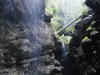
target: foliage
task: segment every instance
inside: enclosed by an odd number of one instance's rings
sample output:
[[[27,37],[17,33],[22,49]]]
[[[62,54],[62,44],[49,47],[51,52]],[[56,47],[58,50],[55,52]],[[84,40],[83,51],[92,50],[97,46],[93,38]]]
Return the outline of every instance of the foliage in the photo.
[[[46,3],[47,7],[46,5],[46,11],[51,12],[49,13],[53,14],[53,17],[51,21],[52,26],[55,32],[56,31],[57,31],[62,28],[64,24],[63,23],[64,18],[63,17],[63,13],[64,15],[63,11],[60,6],[61,6],[61,5],[60,1],[56,0],[55,1],[51,0],[48,0],[47,5]]]
[[[63,26],[63,18],[59,16],[55,15],[52,19],[52,26],[55,31],[56,31],[60,30]]]
[[[89,31],[93,29],[92,26],[89,26],[86,31]]]
[[[66,31],[66,32],[70,32],[73,33],[75,29],[74,30],[74,26],[71,26],[67,28]]]
[[[61,37],[65,44],[68,45],[70,41],[71,37],[72,36],[68,36],[62,35]]]
[[[74,19],[82,14],[86,14],[88,12],[88,8],[84,5],[84,1],[86,0],[74,0],[76,1],[72,0],[68,1],[70,0],[54,0],[56,1],[52,0],[47,0],[46,5],[46,11],[50,12],[53,16],[52,21],[51,19],[51,24],[54,31],[57,32],[58,31],[66,25],[71,21],[74,20]],[[68,34],[64,35],[61,35],[61,36],[57,34],[56,33],[56,37],[62,39],[64,43],[68,45],[70,41],[71,37],[72,36],[66,35]],[[65,30],[66,31],[64,32],[69,34],[71,31],[71,35],[74,31],[74,24],[73,24]]]
[[[83,15],[86,15],[89,9],[90,8],[87,7],[83,8]]]

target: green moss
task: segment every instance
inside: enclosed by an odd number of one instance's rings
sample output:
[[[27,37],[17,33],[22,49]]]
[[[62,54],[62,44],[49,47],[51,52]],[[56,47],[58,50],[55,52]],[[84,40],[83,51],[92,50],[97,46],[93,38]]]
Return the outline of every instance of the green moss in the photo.
[[[91,23],[91,24],[87,29],[86,31],[92,30],[95,31],[97,29],[93,28],[92,29],[92,25],[96,22],[94,21],[92,22]]]
[[[97,21],[92,21],[91,24],[92,25]]]
[[[55,31],[55,34],[56,38],[60,39],[60,37]]]
[[[89,34],[91,35],[95,35],[93,34],[99,33],[95,30],[94,30]]]
[[[84,1],[83,3],[83,7],[85,8],[82,8],[83,14],[84,15],[86,15],[88,13],[89,9],[86,5]]]
[[[93,29],[92,26],[89,26],[86,31],[92,30]]]
[[[91,38],[90,40],[87,36],[82,39],[82,43],[85,41],[91,41]]]
[[[54,15],[51,21],[51,24],[54,30],[56,31],[60,30],[63,26],[64,25],[63,22],[64,18],[60,16],[56,15]]]
[[[66,31],[67,32],[72,32],[73,33],[75,29],[74,26],[71,26],[67,28]]]

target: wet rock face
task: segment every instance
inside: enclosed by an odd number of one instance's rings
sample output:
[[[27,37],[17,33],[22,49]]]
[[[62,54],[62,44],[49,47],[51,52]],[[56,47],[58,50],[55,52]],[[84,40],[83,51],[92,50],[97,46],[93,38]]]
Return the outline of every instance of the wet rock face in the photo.
[[[52,16],[53,18],[52,14],[48,13],[50,12],[45,12],[44,16],[44,20],[45,22],[49,22],[50,24],[51,21]]]
[[[51,31],[52,33],[46,34],[44,34],[49,36],[50,37],[45,36],[45,41],[44,39],[40,39],[45,43],[42,44],[40,40],[40,44],[38,43],[34,43],[32,40],[32,38],[35,38],[36,38],[36,40],[40,37],[34,37],[36,36],[32,37],[31,32],[30,33],[29,29],[25,28],[24,29],[21,27],[17,27],[12,29],[8,27],[4,26],[0,26],[0,33],[1,31],[0,36],[1,36],[0,39],[0,75],[10,75],[8,74],[15,75],[13,74],[19,75],[23,75],[21,74],[28,75],[56,75],[57,73],[61,75],[61,71],[62,69],[59,57],[58,58],[59,54],[61,57],[60,46],[61,45],[58,41],[57,43],[57,39],[55,39],[52,31],[50,28],[49,32]],[[43,27],[45,26],[47,27],[48,25],[44,23],[41,23],[42,28]],[[59,46],[59,47],[57,46],[58,44]],[[44,28],[43,30],[45,30]],[[44,35],[43,33],[42,35]]]
[[[26,22],[36,18],[37,15],[39,18],[42,18],[42,14],[44,13],[45,5],[45,0],[29,0],[31,1],[23,0],[4,0],[6,1],[1,0],[0,2],[1,8],[0,6],[0,11],[2,18],[7,19],[5,20],[9,20],[13,22],[18,22],[22,21]]]
[[[0,18],[0,75],[53,75],[59,75],[57,74],[61,75],[61,71],[62,69],[58,55],[61,55],[60,49],[61,51],[60,44],[54,36],[53,32],[50,26],[48,23],[44,23],[41,19],[41,15],[43,14],[45,5],[42,3],[45,3],[41,0],[4,0],[6,1],[2,0],[0,2],[1,7],[0,8],[1,11],[0,12],[1,13]],[[37,5],[35,6],[31,7],[31,3],[32,3]],[[39,9],[35,9],[39,7],[40,6],[42,7]],[[59,47],[57,46],[59,43]],[[36,3],[40,3],[38,4],[36,4]],[[30,2],[33,1],[35,2]],[[36,13],[37,12],[39,13]]]
[[[81,74],[82,75],[100,75],[100,51],[99,52],[100,46],[100,10],[99,12],[100,8],[100,1],[98,0],[86,0],[87,7],[88,5],[92,10],[94,12],[94,16],[91,18],[91,22],[88,18],[90,13],[86,16],[84,16],[80,22],[76,25],[74,35],[73,33],[73,37],[71,41],[70,46],[71,53],[70,53],[73,58],[74,56],[74,60],[75,58],[78,65],[80,68],[80,70],[79,70]],[[87,18],[87,19],[84,23],[84,19]],[[76,43],[77,41],[77,45]]]

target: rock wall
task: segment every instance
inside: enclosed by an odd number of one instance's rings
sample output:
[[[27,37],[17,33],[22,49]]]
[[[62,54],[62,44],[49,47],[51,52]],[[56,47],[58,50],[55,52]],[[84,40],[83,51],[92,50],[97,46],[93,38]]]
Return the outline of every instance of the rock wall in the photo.
[[[73,63],[77,65],[76,70],[78,66],[80,69],[78,70],[80,73],[76,75],[99,75],[100,73],[100,50],[99,52],[100,46],[100,28],[99,30],[100,26],[100,10],[99,12],[100,8],[100,1],[98,0],[86,0],[86,4],[90,9],[87,14],[88,15],[84,15],[80,22],[76,24],[75,28],[75,32],[74,33],[71,41],[69,46],[70,48],[70,56],[73,57],[74,62],[75,62],[77,63]],[[74,73],[73,75],[75,75]]]
[[[31,0],[4,0],[0,0],[0,38],[0,75],[59,75],[57,74],[61,75],[61,71],[62,69],[60,61],[61,51],[61,46],[60,42],[58,42],[54,35],[49,23],[46,23],[42,21],[44,20],[40,20],[42,16],[44,13],[44,9],[45,5],[44,4],[44,0],[32,0],[33,1],[38,1],[38,6],[42,6],[41,7],[39,11],[40,14],[38,15],[40,19],[37,20],[39,23],[34,22],[37,18],[34,13],[36,12],[34,11],[39,9],[35,9],[34,10],[35,6],[32,8],[33,7],[29,4]],[[25,6],[23,10],[23,5]],[[31,11],[32,9],[33,13]]]
[[[0,17],[3,17],[1,18],[7,20],[5,21],[10,21],[16,23],[14,22],[18,23],[17,22],[25,21],[23,22],[28,22],[29,20],[29,22],[33,19],[35,19],[38,15],[38,18],[42,18],[43,14],[45,10],[45,0],[29,0],[31,1],[23,0],[4,0],[6,1],[1,0],[0,3],[1,7],[0,8]]]

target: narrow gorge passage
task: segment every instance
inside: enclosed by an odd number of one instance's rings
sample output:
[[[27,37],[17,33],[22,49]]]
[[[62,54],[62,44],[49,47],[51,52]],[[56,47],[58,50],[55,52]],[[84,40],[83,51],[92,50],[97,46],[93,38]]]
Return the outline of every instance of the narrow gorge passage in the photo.
[[[0,0],[0,75],[100,75],[100,24],[100,0],[48,0]],[[61,34],[57,33],[57,32],[61,31]]]

